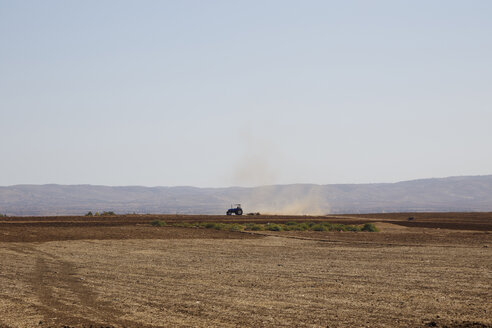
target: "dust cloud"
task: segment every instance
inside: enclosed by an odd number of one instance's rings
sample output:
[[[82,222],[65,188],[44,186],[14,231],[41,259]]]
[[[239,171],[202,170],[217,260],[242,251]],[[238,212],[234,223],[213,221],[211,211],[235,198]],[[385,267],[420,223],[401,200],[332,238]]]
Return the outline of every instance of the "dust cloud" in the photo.
[[[323,215],[328,214],[330,210],[326,197],[323,197],[323,191],[321,186],[317,185],[296,184],[285,186],[282,189],[275,186],[283,169],[273,163],[283,163],[277,149],[270,141],[259,139],[249,134],[245,136],[246,145],[243,155],[237,163],[232,175],[232,180],[235,185],[254,187],[249,195],[246,199],[231,199],[231,203],[241,203],[245,212],[259,212],[263,214],[308,215]]]
[[[249,186],[258,186],[275,184],[277,181],[279,170],[273,165],[276,155],[276,151],[274,146],[267,140],[260,140],[250,135],[245,136],[246,142],[243,154],[237,162],[234,169],[232,180],[234,185]]]
[[[265,186],[256,188],[252,190],[250,196],[244,203],[244,209],[247,211],[259,212],[263,214],[303,215],[325,215],[330,213],[330,209],[328,203],[323,195],[322,187],[317,185],[305,185],[300,184],[296,185],[288,185],[281,188],[277,186]]]

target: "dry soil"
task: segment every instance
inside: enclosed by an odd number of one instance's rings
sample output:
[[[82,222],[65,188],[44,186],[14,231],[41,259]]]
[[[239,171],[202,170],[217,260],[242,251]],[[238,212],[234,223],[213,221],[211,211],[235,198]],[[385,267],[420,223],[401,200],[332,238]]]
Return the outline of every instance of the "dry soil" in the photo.
[[[399,216],[299,217],[240,217],[238,221],[274,222],[323,220],[342,223],[375,222],[382,232],[274,232],[244,233],[192,228],[154,227],[149,223],[156,218],[168,221],[235,221],[230,217],[122,216],[102,218],[64,217],[38,218],[0,218],[0,327],[306,327],[492,327],[492,241],[490,213],[470,215],[410,214],[406,213]]]

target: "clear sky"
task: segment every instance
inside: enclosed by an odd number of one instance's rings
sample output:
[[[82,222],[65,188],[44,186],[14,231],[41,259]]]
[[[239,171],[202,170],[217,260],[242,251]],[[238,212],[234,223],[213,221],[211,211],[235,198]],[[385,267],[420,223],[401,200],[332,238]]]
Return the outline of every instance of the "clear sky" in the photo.
[[[325,1],[212,1],[10,1],[0,0],[0,185],[48,183],[163,186],[186,185],[205,187],[299,183],[348,183],[391,182],[419,178],[465,175],[492,174],[492,1]]]

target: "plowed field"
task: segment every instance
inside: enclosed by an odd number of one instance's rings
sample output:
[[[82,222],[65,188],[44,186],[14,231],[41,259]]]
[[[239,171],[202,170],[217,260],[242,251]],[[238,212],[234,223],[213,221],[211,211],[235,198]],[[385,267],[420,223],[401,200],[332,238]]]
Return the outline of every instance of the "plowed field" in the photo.
[[[280,327],[492,327],[492,213],[404,213],[375,215],[318,217],[256,216],[231,217],[221,216],[182,216],[168,215],[152,216],[0,218],[0,327]],[[149,223],[156,219],[168,222],[250,222],[325,221],[348,224],[375,223],[381,232],[232,232],[198,228],[154,227]]]

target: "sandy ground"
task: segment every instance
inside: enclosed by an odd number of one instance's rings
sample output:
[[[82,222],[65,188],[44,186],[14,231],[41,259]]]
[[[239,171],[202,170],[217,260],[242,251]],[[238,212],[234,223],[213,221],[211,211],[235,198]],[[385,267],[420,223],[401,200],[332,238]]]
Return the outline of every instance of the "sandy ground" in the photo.
[[[36,225],[0,226],[0,327],[108,327],[358,327],[492,327],[492,235],[490,231],[465,231],[409,227],[384,222],[376,224],[382,229],[380,233],[288,232],[259,235],[190,228],[154,227],[145,224],[40,226]]]

